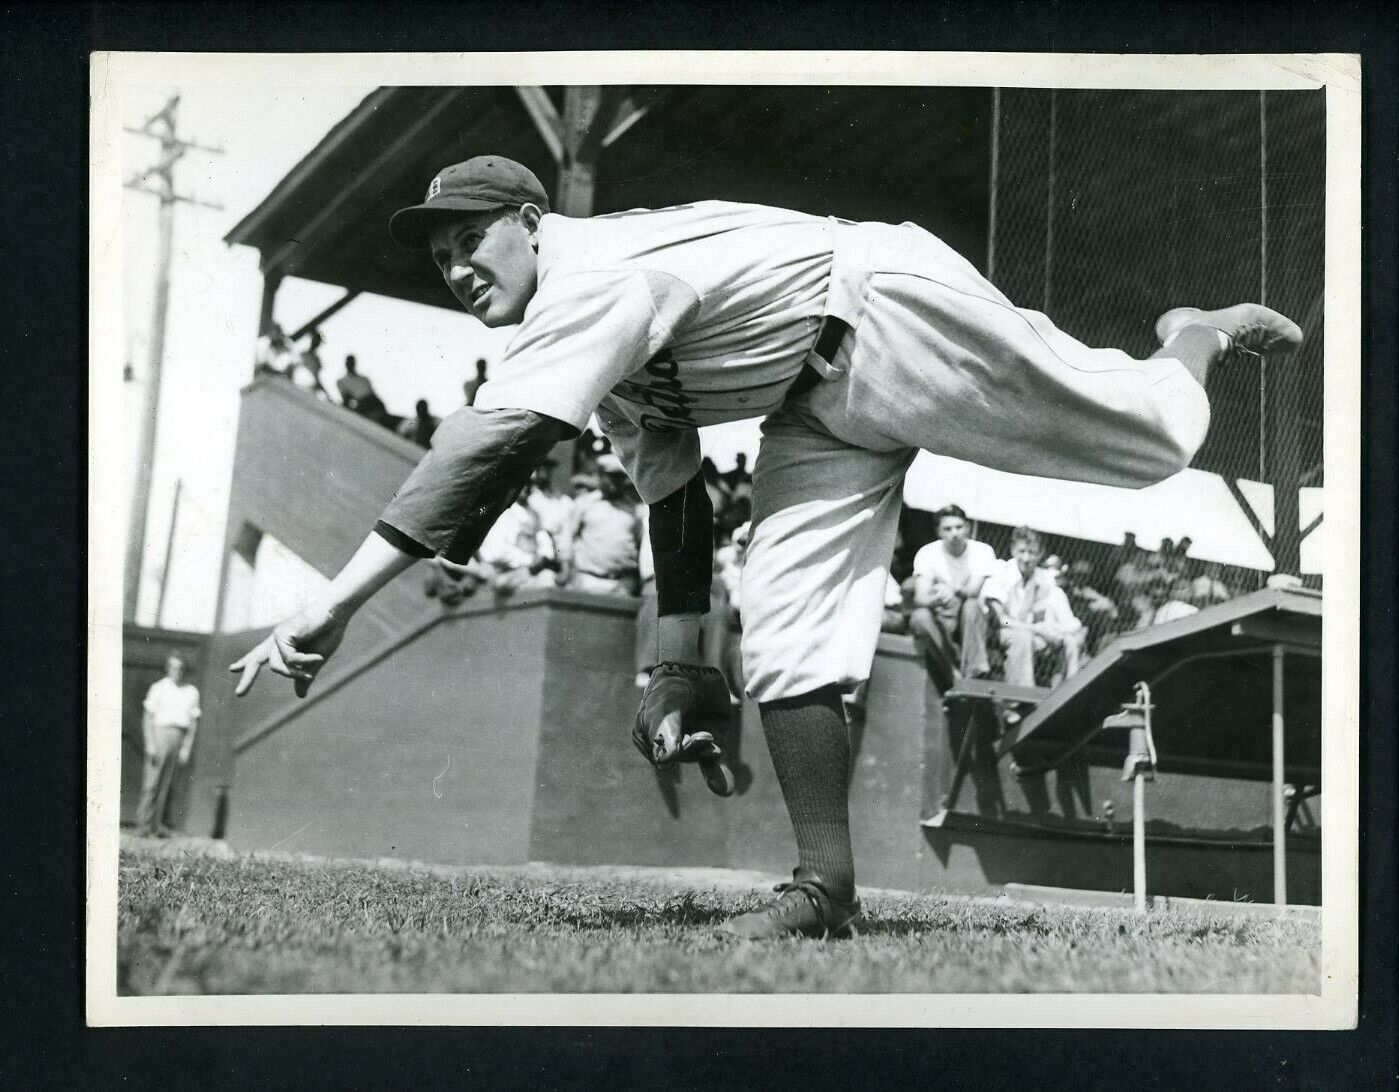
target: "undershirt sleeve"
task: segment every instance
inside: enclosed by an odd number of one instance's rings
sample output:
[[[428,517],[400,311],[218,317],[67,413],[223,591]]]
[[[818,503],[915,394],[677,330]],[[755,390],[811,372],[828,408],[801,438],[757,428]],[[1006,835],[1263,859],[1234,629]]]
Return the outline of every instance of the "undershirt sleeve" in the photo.
[[[475,554],[488,531],[558,441],[576,436],[578,431],[566,423],[530,410],[464,407],[444,420],[433,435],[431,449],[406,480],[377,522],[374,531],[399,550],[423,558],[439,555],[463,565]]]
[[[702,475],[698,473],[679,489],[649,507],[650,542],[654,558],[658,611],[661,616],[682,613],[707,613],[709,609],[713,569],[713,509]]]

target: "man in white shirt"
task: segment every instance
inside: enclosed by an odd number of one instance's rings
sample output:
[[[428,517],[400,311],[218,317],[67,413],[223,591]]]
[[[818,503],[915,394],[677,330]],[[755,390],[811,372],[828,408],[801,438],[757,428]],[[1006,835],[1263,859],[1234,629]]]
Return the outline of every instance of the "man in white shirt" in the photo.
[[[1052,680],[1066,678],[1078,670],[1085,630],[1073,612],[1066,596],[1049,571],[1038,566],[1044,548],[1039,534],[1027,527],[1019,527],[1012,534],[1011,559],[1005,563],[999,576],[988,583],[985,593],[987,598],[995,601],[999,624],[998,637],[1005,654],[1005,682],[1030,687],[1035,686],[1035,658],[1049,659]]]
[[[921,548],[914,557],[914,608],[909,618],[909,627],[935,683],[944,694],[961,676],[984,677],[991,672],[987,653],[988,619],[984,593],[987,582],[998,572],[998,563],[991,546],[969,538],[969,525],[964,509],[950,504],[936,513],[937,539]]]
[[[180,653],[171,653],[166,664],[166,675],[149,688],[144,702],[142,724],[144,752],[143,786],[136,814],[136,826],[141,833],[154,837],[167,837],[170,829],[166,821],[171,788],[177,767],[187,763],[191,754],[200,713],[199,692],[195,686],[185,681],[189,670],[187,662]]]

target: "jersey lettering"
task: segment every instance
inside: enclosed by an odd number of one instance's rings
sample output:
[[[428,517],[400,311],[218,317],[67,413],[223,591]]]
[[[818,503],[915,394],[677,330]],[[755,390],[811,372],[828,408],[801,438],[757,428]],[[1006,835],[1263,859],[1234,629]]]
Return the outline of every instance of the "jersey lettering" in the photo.
[[[642,369],[648,378],[645,383],[627,382],[618,385],[617,394],[627,401],[649,407],[658,412],[642,414],[638,422],[641,428],[653,433],[698,426],[690,408],[697,399],[684,390],[679,374],[679,365],[670,349],[664,349],[650,360]]]

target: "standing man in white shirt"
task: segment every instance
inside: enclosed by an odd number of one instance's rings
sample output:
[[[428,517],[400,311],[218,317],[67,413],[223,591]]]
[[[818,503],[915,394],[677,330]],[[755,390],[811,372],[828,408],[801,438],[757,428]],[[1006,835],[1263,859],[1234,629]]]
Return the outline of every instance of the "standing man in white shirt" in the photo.
[[[1012,532],[1011,559],[1004,565],[1001,575],[987,586],[986,597],[998,603],[1000,643],[1006,654],[1005,682],[1030,687],[1035,685],[1035,656],[1049,654],[1056,656],[1055,675],[1064,679],[1078,671],[1085,631],[1051,572],[1038,566],[1044,549],[1038,532],[1023,526]]]
[[[198,688],[185,681],[189,673],[188,661],[177,651],[167,659],[165,676],[149,687],[143,706],[143,741],[145,757],[142,792],[136,815],[137,831],[151,837],[167,837],[170,832],[165,818],[176,768],[187,763],[191,754],[200,712]]]
[[[914,557],[914,608],[909,618],[909,627],[935,683],[944,694],[960,676],[985,677],[991,672],[987,654],[988,618],[984,592],[988,581],[998,572],[998,563],[991,546],[969,537],[969,524],[965,511],[954,503],[939,510],[935,516],[938,538],[920,549]]]

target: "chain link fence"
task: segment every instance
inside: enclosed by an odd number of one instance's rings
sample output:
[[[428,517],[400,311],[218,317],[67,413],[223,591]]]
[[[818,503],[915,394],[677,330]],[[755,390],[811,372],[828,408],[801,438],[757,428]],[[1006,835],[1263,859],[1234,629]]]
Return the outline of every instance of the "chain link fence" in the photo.
[[[1258,589],[1275,572],[1301,576],[1305,584],[1319,588],[1322,440],[1325,109],[1323,92],[1159,92],[999,89],[993,99],[990,220],[985,267],[991,279],[1018,305],[1046,312],[1058,326],[1088,344],[1119,347],[1140,358],[1155,350],[1154,319],[1173,306],[1221,307],[1244,301],[1259,301],[1297,320],[1308,337],[1296,356],[1271,360],[1244,357],[1211,373],[1212,427],[1191,468],[1213,477],[1200,481],[1200,502],[1179,504],[1177,531],[1123,546],[1129,526],[1110,527],[1111,515],[1098,514],[1089,538],[1047,534],[1047,552],[1086,563],[1086,572],[1129,613],[1143,606],[1151,580],[1130,591],[1117,580],[1118,573],[1197,581],[1200,601],[1220,593],[1213,580],[1235,595]],[[913,548],[935,534],[928,513],[909,510],[896,574],[909,565]],[[1011,528],[971,509],[981,537],[1005,556]]]

